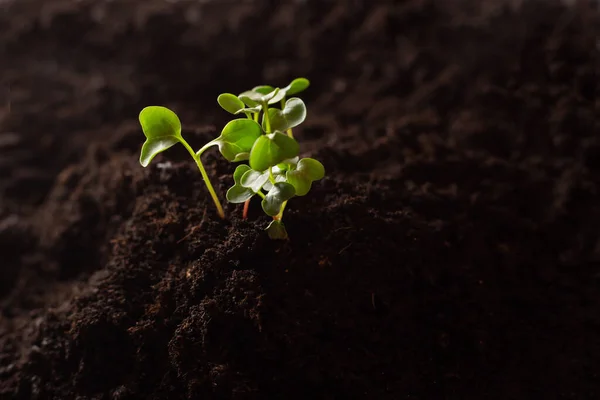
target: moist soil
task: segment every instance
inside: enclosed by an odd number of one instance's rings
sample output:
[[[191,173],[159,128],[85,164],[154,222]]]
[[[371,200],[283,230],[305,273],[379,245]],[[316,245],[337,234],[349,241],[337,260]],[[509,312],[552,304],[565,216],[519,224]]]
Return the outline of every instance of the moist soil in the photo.
[[[583,1],[568,9],[557,2],[438,1],[248,2],[48,2],[26,0],[0,3],[0,254],[0,399],[600,399],[600,143],[597,88],[597,12]],[[238,93],[259,84],[284,85],[297,76],[307,76],[313,83],[304,96],[310,117],[296,132],[303,155],[321,159],[328,173],[307,196],[291,200],[284,217],[291,241],[270,241],[264,230],[268,222],[256,201],[244,221],[240,205],[226,204],[227,219],[220,221],[194,164],[180,145],[163,154],[144,170],[137,161],[143,136],[136,117],[143,106],[160,103],[176,110],[184,124],[183,134],[196,149],[217,135],[229,116],[214,101],[220,92]],[[212,150],[204,159],[221,200],[232,181],[233,166]]]

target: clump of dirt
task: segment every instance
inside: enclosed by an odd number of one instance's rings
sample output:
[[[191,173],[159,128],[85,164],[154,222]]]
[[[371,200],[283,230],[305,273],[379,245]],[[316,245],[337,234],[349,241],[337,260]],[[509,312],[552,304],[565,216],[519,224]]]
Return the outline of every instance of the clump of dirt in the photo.
[[[0,14],[0,56],[6,103],[0,103],[0,172],[6,177],[0,184],[0,397],[19,399],[71,398],[95,399],[436,398],[463,399],[596,398],[600,393],[596,367],[600,365],[598,280],[600,264],[599,137],[595,44],[596,12],[583,6],[568,8],[560,3],[434,2],[262,2],[232,5],[153,1],[143,2],[14,2],[3,4],[11,14]],[[264,231],[268,221],[253,203],[248,220],[241,219],[241,207],[226,205],[227,220],[219,219],[198,173],[183,149],[175,147],[145,170],[137,162],[143,138],[135,117],[145,104],[163,104],[178,111],[188,140],[198,147],[217,135],[227,118],[214,102],[220,91],[239,92],[257,83],[284,84],[296,76],[307,76],[313,84],[305,96],[310,116],[297,133],[303,152],[324,162],[328,177],[313,186],[310,195],[292,200],[284,214],[290,242],[270,241]],[[232,166],[212,152],[205,158],[220,198],[231,184]]]

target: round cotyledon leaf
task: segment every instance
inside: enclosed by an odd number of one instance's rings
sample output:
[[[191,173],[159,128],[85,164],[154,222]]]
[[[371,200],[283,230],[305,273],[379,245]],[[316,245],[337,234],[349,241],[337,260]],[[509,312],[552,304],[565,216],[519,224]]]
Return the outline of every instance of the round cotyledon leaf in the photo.
[[[250,169],[246,172],[245,172],[240,181],[240,183],[243,187],[251,189],[254,192],[258,192],[265,184],[269,179],[269,171],[260,172]]]
[[[255,142],[250,152],[249,163],[252,169],[260,172],[264,171],[270,167],[274,166],[287,159],[297,156],[299,152],[299,145],[295,140],[280,132],[276,132],[269,134],[260,136]]]
[[[296,196],[305,196],[310,190],[313,182],[322,179],[325,175],[325,170],[323,164],[316,160],[311,158],[303,158],[298,163],[295,170],[286,171],[286,181],[295,187]]]
[[[146,139],[142,147],[140,157],[140,163],[144,168],[148,165],[156,155],[168,149],[182,140],[181,131],[181,123],[177,115],[171,110],[162,106],[149,106],[142,109],[139,115],[139,121]]]
[[[220,106],[226,111],[232,114],[236,114],[241,109],[245,108],[245,104],[236,96],[230,93],[223,93],[218,96],[217,101]]]
[[[306,107],[304,103],[301,99],[297,98],[291,98],[286,101],[285,107],[282,112],[288,124],[288,128],[292,128],[297,126],[301,124],[306,118],[307,112]]]
[[[233,175],[234,181],[234,185],[227,191],[226,196],[227,200],[231,203],[243,203],[255,195],[255,194],[251,189],[241,186],[241,178],[246,172],[251,171],[250,166],[243,164],[237,167]]]
[[[251,190],[237,185],[235,185],[228,189],[226,196],[228,202],[235,204],[243,203],[254,196],[255,193]]]
[[[266,214],[270,216],[274,216],[279,213],[284,202],[290,199],[295,195],[295,191],[294,187],[290,184],[286,182],[276,182],[261,203],[263,210]]]
[[[259,93],[262,95],[266,95],[270,93],[275,90],[275,88],[269,85],[261,85],[253,88],[252,91]]]
[[[305,104],[300,98],[291,98],[286,101],[284,108],[281,110],[272,108],[268,110],[271,127],[273,131],[277,130],[284,131],[288,129],[293,128],[301,124],[306,118],[307,112]]]
[[[258,138],[262,136],[262,129],[258,123],[250,119],[245,118],[243,119],[235,119],[226,124],[222,131],[220,136],[212,142],[218,146],[221,153],[228,161],[233,162],[248,160],[250,152]]]
[[[301,92],[305,90],[310,86],[310,82],[308,79],[304,78],[295,78],[289,85],[283,89],[281,90],[285,91],[288,96],[291,95]]]

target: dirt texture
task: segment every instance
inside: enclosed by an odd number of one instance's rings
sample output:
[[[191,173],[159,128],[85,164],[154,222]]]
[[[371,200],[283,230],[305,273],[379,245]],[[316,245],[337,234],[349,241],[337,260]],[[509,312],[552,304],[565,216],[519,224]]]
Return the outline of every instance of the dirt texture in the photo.
[[[0,2],[0,396],[6,399],[586,399],[600,399],[600,138],[598,84],[598,11],[591,1],[568,7],[555,1],[263,1],[249,2],[129,1],[21,1]],[[284,216],[291,241],[270,241],[264,230],[269,220],[253,202],[248,220],[242,220],[242,206],[226,204],[227,220],[219,219],[192,159],[177,145],[144,170],[137,161],[143,136],[136,117],[143,106],[157,104],[175,109],[184,124],[183,134],[196,149],[216,136],[229,117],[215,102],[219,92],[237,93],[259,84],[284,85],[299,75],[313,83],[304,96],[309,118],[296,134],[303,155],[321,159],[328,173],[307,196],[291,200]],[[233,166],[212,150],[204,158],[221,200],[232,183]]]

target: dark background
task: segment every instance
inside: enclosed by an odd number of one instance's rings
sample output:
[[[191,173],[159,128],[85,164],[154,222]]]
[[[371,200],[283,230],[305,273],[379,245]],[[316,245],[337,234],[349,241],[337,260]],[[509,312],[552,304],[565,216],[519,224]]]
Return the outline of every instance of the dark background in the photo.
[[[600,397],[600,140],[598,120],[598,11],[593,2],[525,1],[207,1],[14,1],[0,3],[0,399],[347,399],[594,399]],[[239,206],[226,205],[227,220],[219,221],[193,162],[179,145],[144,170],[137,161],[143,138],[136,116],[145,105],[164,105],[176,110],[184,125],[183,134],[195,149],[217,136],[229,116],[215,103],[219,92],[237,93],[260,84],[284,85],[301,75],[313,83],[304,96],[309,118],[296,132],[303,154],[323,161],[328,175],[307,196],[290,201],[285,218],[291,242],[270,242],[263,230],[267,222],[256,202],[244,221]],[[214,151],[204,157],[221,200],[232,181],[232,167]]]

